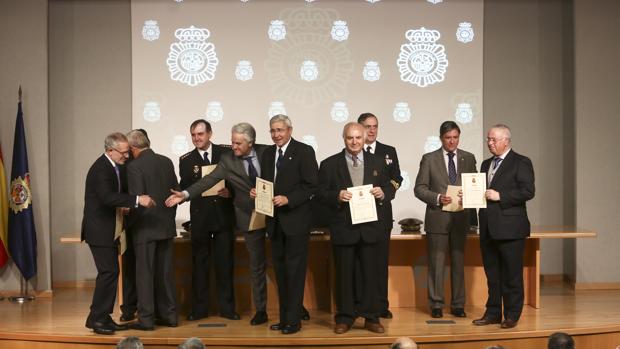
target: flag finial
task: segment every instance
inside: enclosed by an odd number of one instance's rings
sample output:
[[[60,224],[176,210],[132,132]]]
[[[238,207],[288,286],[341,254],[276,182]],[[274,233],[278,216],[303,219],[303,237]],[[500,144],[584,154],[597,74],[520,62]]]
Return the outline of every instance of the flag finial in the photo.
[[[19,85],[18,92],[18,101],[21,102],[22,100],[22,90],[21,85]]]

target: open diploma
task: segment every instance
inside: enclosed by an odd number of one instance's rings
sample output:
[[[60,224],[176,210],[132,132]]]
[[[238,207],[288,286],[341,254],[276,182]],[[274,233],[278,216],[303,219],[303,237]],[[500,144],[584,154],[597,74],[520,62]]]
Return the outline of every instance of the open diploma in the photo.
[[[272,217],[274,216],[273,193],[273,183],[262,179],[257,177],[256,180],[256,188],[255,209],[256,212]]]
[[[203,197],[214,196],[218,195],[218,193],[221,189],[225,188],[225,181],[221,180],[209,189],[203,192],[202,195]],[[202,166],[202,177],[203,177],[211,173],[217,166],[217,164],[213,164],[215,165],[210,165]]]
[[[464,208],[487,208],[485,195],[486,189],[486,173],[462,173],[461,178],[463,195],[462,199]]]
[[[351,193],[352,197],[349,204],[351,214],[352,224],[358,224],[367,222],[378,221],[375,198],[369,191],[374,187],[371,185],[360,186],[347,188],[347,191]]]

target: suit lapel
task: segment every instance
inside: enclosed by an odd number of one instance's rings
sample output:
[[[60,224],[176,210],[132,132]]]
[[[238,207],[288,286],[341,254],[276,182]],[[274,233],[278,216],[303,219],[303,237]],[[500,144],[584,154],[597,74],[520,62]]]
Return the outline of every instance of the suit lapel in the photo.
[[[221,150],[218,145],[212,144],[212,159],[211,163],[214,164],[215,164],[219,163],[221,156]]]
[[[372,157],[369,152],[364,151],[364,161],[363,165],[364,167],[364,171],[363,184],[373,184],[374,182],[371,173],[372,169],[373,170],[371,166],[370,157]]]
[[[463,173],[463,169],[467,167],[465,158],[461,149],[457,149],[457,157],[458,161],[457,166],[457,180],[456,185],[462,185],[461,180],[461,174]]]
[[[343,151],[338,159],[338,174],[342,181],[345,185],[348,188],[353,186],[352,180],[349,172],[348,167],[345,156],[345,151]]]
[[[496,181],[496,179],[501,177],[504,172],[512,166],[512,162],[514,161],[514,155],[512,150],[510,150],[506,155],[504,159],[500,162],[500,165],[498,169],[493,176],[492,180],[489,184],[489,186],[492,186]],[[490,159],[489,168],[493,165],[492,164],[493,158]]]
[[[447,170],[445,161],[444,159],[443,148],[439,148],[441,149],[436,150],[434,155],[433,157],[435,162],[435,166],[440,169],[440,174],[442,178],[442,181],[446,183],[450,183]]]

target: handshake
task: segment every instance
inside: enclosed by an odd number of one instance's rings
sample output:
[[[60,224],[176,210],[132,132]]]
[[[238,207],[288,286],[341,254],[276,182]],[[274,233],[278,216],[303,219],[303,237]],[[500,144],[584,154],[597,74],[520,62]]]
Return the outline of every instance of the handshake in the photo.
[[[151,208],[156,206],[156,202],[148,195],[139,195],[138,197],[138,201],[139,205],[144,207],[147,208]]]

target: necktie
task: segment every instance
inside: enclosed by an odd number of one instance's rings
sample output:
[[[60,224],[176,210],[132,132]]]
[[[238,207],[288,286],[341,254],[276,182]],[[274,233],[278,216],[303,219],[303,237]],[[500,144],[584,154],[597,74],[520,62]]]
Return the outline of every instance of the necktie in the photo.
[[[203,155],[203,157],[205,165],[210,165],[211,163],[208,157],[208,153],[206,150]]]
[[[252,187],[254,187],[256,182],[256,178],[258,177],[258,174],[256,169],[253,164],[252,160],[253,156],[249,156],[244,158],[248,165],[248,174]]]
[[[372,152],[372,148],[369,144],[369,146],[367,146],[366,151],[370,153],[374,153]]]
[[[456,168],[454,161],[454,159],[455,153],[451,152],[448,152],[447,154],[449,158],[448,161],[448,172],[450,184],[454,185],[455,184],[457,179]]]
[[[353,163],[353,167],[357,167],[359,163],[358,157],[355,155],[353,155],[352,158]]]
[[[493,169],[496,170],[500,163],[503,159],[500,157],[495,157],[493,160]]]
[[[500,163],[503,159],[500,157],[494,157],[492,167],[489,174],[488,179],[489,184],[490,184],[494,176]]]
[[[279,148],[278,151],[278,157],[276,163],[276,168],[279,170],[282,164],[283,160],[283,152],[281,148]]]
[[[120,171],[118,166],[114,166],[115,171],[117,179],[118,187],[117,191],[120,192],[121,190],[120,175]]]

